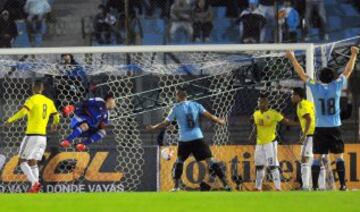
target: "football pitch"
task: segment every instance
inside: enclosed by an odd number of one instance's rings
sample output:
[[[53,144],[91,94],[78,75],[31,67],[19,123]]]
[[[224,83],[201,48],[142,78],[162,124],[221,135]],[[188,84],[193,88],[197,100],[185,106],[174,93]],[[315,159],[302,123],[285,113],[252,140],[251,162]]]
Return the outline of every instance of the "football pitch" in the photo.
[[[181,192],[175,193],[163,192],[159,193],[137,192],[113,193],[70,193],[44,194],[0,194],[0,211],[60,211],[64,212],[77,211],[157,211],[183,211],[222,211],[285,211],[289,212],[298,211],[306,212],[315,211],[360,211],[360,206],[359,202],[360,196],[360,191],[351,191],[347,192]]]

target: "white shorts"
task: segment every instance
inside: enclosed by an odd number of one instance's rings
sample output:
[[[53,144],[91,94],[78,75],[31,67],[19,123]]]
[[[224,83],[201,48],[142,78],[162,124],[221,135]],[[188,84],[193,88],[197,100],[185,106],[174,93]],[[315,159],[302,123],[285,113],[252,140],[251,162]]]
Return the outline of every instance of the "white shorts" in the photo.
[[[303,145],[302,146],[301,153],[301,157],[308,157],[312,158],[313,156],[313,136],[307,136],[305,140]]]
[[[255,150],[255,165],[258,166],[279,166],[279,162],[277,156],[277,141],[274,141],[274,142],[267,144],[257,144]]]
[[[36,160],[40,161],[41,160],[46,148],[46,144],[47,140],[46,136],[43,136],[31,135],[29,136],[25,136],[20,146],[19,154],[20,158],[20,159],[31,160]]]

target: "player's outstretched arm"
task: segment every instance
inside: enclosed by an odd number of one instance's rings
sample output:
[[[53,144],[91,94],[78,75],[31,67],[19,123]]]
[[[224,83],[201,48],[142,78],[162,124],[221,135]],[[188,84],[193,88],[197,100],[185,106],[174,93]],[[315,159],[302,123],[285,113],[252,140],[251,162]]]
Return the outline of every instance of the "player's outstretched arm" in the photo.
[[[22,109],[21,109],[11,117],[5,122],[5,126],[10,126],[10,124],[18,120],[19,119],[23,118],[26,114],[27,116],[28,110],[26,107],[22,107]]]
[[[225,125],[225,120],[221,118],[219,118],[212,114],[206,111],[202,114],[205,116],[205,117],[213,122],[221,125]]]
[[[343,75],[347,78],[349,78],[351,75],[355,66],[357,58],[359,52],[359,48],[358,48],[354,46],[352,47],[351,48],[351,55],[349,60],[344,70]]]
[[[146,126],[146,130],[155,130],[164,128],[170,125],[170,121],[169,121],[166,119],[164,120],[160,123],[153,125]]]
[[[295,56],[294,52],[292,51],[287,51],[286,53],[286,57],[289,59],[293,66],[295,71],[302,81],[306,82],[309,78],[309,76],[307,76],[303,68],[298,61]]]

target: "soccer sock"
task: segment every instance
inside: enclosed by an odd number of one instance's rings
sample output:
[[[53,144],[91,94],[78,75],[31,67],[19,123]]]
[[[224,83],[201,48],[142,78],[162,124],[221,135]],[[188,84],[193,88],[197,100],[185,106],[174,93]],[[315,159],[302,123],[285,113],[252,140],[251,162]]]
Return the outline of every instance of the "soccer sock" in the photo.
[[[39,169],[37,165],[31,167],[32,173],[36,180],[37,181],[39,181]]]
[[[88,145],[96,142],[100,140],[106,136],[106,134],[105,130],[100,130],[90,136],[90,138],[85,140],[83,143],[86,145]]]
[[[261,190],[262,189],[262,185],[263,179],[265,175],[265,171],[264,167],[260,168],[257,168],[256,171],[256,178],[255,187],[259,190]]]
[[[221,181],[222,182],[223,186],[227,186],[228,185],[227,182],[226,177],[218,162],[211,162],[210,169],[210,174],[213,171],[219,178]]]
[[[37,182],[36,179],[33,174],[32,171],[31,167],[29,166],[27,162],[22,162],[20,165],[20,167],[23,172],[27,178],[31,183],[32,185]]]
[[[80,127],[76,127],[78,128],[73,129],[72,133],[65,139],[68,140],[70,142],[71,142],[76,138],[80,136],[83,132],[81,128]]]
[[[0,154],[0,171],[5,163],[6,159],[6,157],[4,155]]]
[[[310,187],[310,182],[309,182],[310,180],[311,170],[309,162],[305,162],[307,163],[301,163],[301,174],[302,184],[302,188],[306,189]]]
[[[273,180],[275,187],[277,190],[281,190],[281,182],[279,169],[276,166],[275,168],[271,168],[271,172]]]
[[[176,161],[174,165],[173,172],[173,177],[175,185],[174,186],[175,188],[179,188],[180,184],[180,180],[182,175],[183,169],[183,162],[181,161]]]
[[[318,182],[319,189],[324,190],[326,190],[326,169],[324,165],[320,167],[320,170]]]
[[[346,182],[345,184],[345,163],[343,159],[342,158],[338,158],[337,160],[336,158],[336,168],[338,175],[340,183],[341,186],[345,186]]]
[[[314,158],[313,163],[311,169],[312,175],[312,179],[313,187],[314,191],[316,189],[318,189],[318,182],[320,171],[320,160],[315,160]]]

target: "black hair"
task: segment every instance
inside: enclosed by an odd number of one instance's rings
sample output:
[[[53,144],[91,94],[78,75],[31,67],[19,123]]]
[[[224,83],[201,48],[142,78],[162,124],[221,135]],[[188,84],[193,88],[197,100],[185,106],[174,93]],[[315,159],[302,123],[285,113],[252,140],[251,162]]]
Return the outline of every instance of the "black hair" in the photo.
[[[33,87],[39,87],[44,86],[43,81],[40,79],[36,79],[33,83]]]
[[[40,88],[44,88],[44,84],[42,80],[40,79],[36,79],[33,83],[32,87],[35,92],[38,92],[42,89]]]
[[[115,97],[113,95],[112,93],[109,93],[104,96],[104,101],[106,101]]]
[[[295,94],[297,95],[300,96],[300,98],[303,98],[301,99],[305,98],[305,90],[304,89],[299,87],[297,87],[293,88],[294,95]]]
[[[187,95],[187,89],[184,87],[177,87],[176,92],[177,90],[177,94],[178,92],[181,96],[186,97]]]
[[[331,82],[336,79],[336,75],[337,75],[335,70],[331,68],[327,67],[323,68],[322,68],[319,73],[319,79],[322,83],[326,83],[327,84]]]
[[[73,55],[69,53],[63,53],[65,54],[61,54],[61,58],[63,59],[66,55],[69,55],[70,59],[70,64],[72,64],[76,63],[76,62]]]

